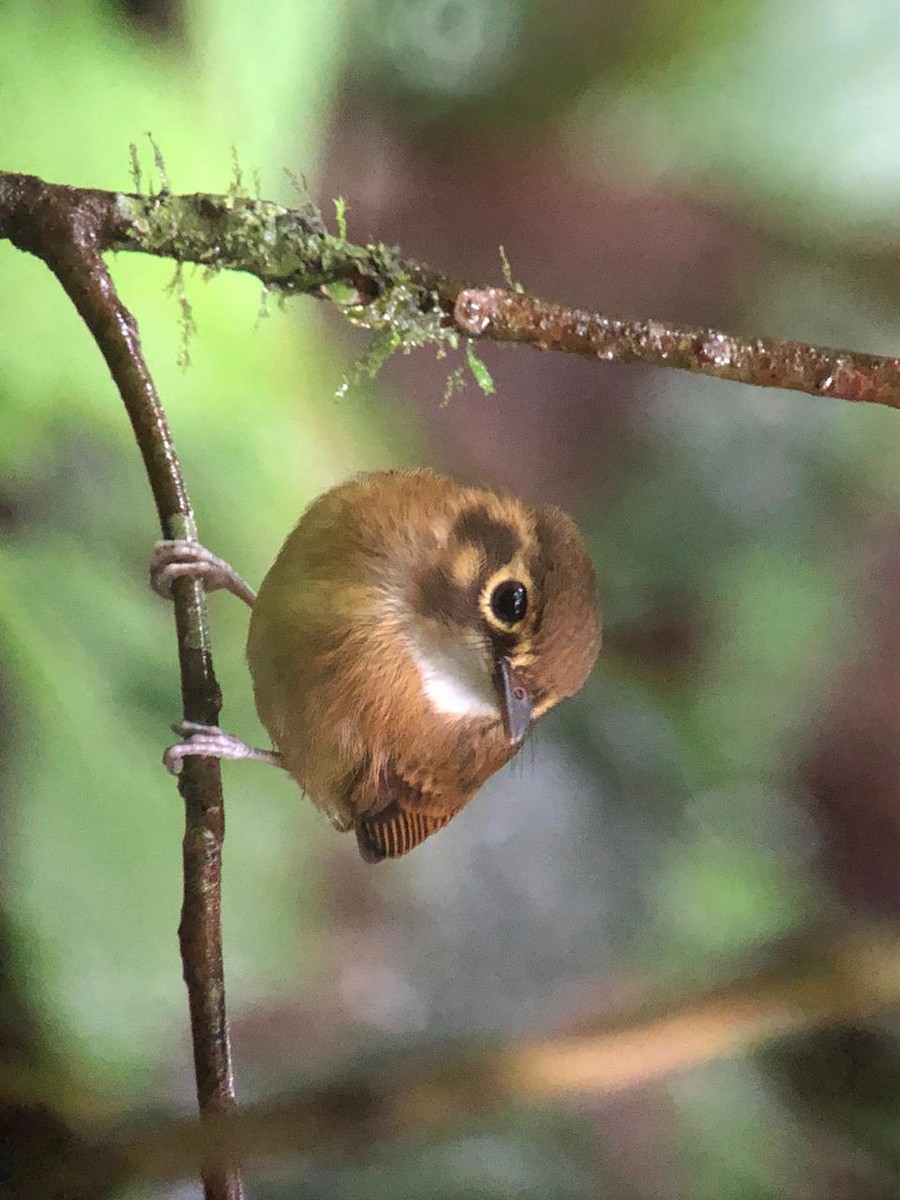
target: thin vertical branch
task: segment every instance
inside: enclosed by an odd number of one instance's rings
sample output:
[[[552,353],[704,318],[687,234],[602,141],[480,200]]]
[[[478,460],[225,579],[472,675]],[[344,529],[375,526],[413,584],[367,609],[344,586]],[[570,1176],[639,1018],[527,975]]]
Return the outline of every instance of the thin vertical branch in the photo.
[[[5,224],[0,221],[0,235],[6,234],[18,247],[39,256],[55,274],[97,342],[124,403],[144,461],[164,538],[194,538],[195,521],[166,418],[143,355],[135,319],[121,302],[101,255],[101,232],[110,212],[102,200],[68,189],[48,188],[30,179],[17,197],[6,196]],[[234,1110],[235,1102],[224,988],[220,914],[221,851],[224,834],[224,815],[219,764],[215,759],[192,758],[186,762],[178,784],[185,804],[186,822],[183,846],[184,894],[179,933],[183,970],[189,998],[198,1104],[204,1118]],[[212,665],[204,591],[200,583],[182,578],[173,587],[184,718],[209,725],[217,723],[221,700]],[[202,1170],[207,1200],[242,1200],[243,1189],[238,1168],[219,1160]]]

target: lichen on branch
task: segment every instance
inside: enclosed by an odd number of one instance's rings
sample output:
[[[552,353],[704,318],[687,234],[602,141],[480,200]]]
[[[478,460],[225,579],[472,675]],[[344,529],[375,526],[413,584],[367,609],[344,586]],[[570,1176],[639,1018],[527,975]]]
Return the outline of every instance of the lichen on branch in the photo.
[[[541,350],[575,354],[600,361],[642,362],[760,386],[795,390],[818,396],[900,408],[900,358],[733,333],[710,327],[686,327],[658,318],[621,318],[551,303],[514,286],[466,286],[380,242],[356,244],[346,236],[346,205],[338,206],[337,233],[329,232],[320,213],[308,203],[298,210],[239,194],[235,186],[229,194],[176,195],[164,190],[148,195],[69,188],[46,183],[34,177],[0,173],[0,234],[28,249],[28,217],[53,195],[67,194],[102,251],[137,251],[200,264],[210,272],[236,270],[257,276],[266,288],[284,295],[305,294],[333,303],[352,324],[378,334],[359,366],[365,376],[390,353],[434,344],[441,355],[475,339],[523,343]],[[488,376],[475,369],[481,387]]]

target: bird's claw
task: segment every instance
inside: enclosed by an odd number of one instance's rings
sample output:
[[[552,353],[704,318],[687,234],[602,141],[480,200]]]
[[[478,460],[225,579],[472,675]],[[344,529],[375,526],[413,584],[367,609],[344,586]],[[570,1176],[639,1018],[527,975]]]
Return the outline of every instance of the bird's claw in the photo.
[[[150,585],[164,599],[172,599],[172,588],[175,581],[183,577],[202,579],[207,592],[222,589],[230,591],[252,607],[256,594],[226,561],[214,555],[199,542],[183,539],[156,541],[149,568]]]
[[[235,736],[225,732],[218,727],[187,721],[174,724],[171,729],[185,740],[166,748],[163,757],[163,763],[171,775],[178,776],[181,772],[184,759],[188,757],[207,757],[233,760],[252,759],[280,766],[281,760],[277,752],[251,746]]]

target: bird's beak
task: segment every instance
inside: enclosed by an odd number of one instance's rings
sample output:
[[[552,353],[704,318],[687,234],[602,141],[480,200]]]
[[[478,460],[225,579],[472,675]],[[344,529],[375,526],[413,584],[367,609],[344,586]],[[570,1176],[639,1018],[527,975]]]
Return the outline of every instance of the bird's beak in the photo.
[[[504,657],[498,657],[495,668],[494,681],[501,703],[504,727],[509,744],[515,746],[522,742],[530,726],[534,704],[533,696]]]

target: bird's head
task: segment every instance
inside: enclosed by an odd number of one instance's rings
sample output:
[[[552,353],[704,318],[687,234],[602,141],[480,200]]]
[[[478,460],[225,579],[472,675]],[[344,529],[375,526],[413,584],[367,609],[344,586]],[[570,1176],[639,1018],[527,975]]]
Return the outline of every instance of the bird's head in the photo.
[[[552,506],[530,506],[513,496],[451,485],[429,516],[430,535],[412,577],[407,641],[419,672],[425,696],[435,710],[449,719],[492,717],[502,724],[509,746],[518,746],[534,721],[561,699],[578,692],[595,662],[600,644],[600,623],[595,574],[576,526],[566,514]]]

